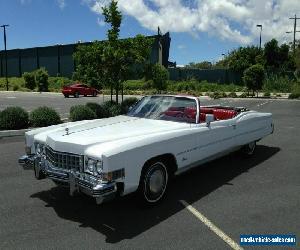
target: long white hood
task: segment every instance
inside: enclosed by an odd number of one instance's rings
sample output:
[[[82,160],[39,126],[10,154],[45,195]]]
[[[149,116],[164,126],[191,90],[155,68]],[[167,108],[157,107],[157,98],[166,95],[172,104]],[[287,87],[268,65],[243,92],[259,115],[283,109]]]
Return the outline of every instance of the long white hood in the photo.
[[[127,138],[132,138],[143,135],[155,135],[156,133],[160,133],[164,131],[170,131],[189,127],[189,124],[168,121],[156,120],[125,116],[119,116],[111,118],[80,122],[66,124],[62,127],[36,134],[34,139],[45,143],[53,149],[57,151],[67,152],[79,154],[83,154],[86,149],[90,146]],[[68,128],[68,133],[67,135],[66,128]]]

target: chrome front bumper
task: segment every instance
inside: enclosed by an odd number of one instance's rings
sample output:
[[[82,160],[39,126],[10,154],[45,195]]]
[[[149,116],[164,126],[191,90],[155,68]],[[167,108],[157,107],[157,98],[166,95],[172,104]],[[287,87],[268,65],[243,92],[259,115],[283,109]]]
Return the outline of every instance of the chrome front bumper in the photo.
[[[106,200],[110,199],[114,197],[117,191],[117,186],[115,182],[111,182],[107,183],[102,182],[95,177],[88,174],[78,172],[78,171],[55,168],[45,160],[35,156],[36,155],[25,155],[20,157],[18,161],[21,166],[25,169],[33,169],[35,173],[35,177],[38,179],[48,178],[53,180],[59,184],[63,184],[69,186],[70,191],[70,195],[74,195],[76,192],[80,192],[92,197],[96,198],[97,205]]]

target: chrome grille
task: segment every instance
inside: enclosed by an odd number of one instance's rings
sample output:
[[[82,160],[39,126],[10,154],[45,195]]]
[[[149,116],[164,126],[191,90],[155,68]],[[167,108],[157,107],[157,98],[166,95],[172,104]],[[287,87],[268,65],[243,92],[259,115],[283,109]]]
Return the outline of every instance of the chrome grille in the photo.
[[[68,153],[55,151],[51,148],[50,147],[46,147],[45,151],[46,159],[54,167],[62,169],[66,169],[68,170],[73,169],[77,171],[80,171],[80,168],[83,164],[83,156],[75,154]]]

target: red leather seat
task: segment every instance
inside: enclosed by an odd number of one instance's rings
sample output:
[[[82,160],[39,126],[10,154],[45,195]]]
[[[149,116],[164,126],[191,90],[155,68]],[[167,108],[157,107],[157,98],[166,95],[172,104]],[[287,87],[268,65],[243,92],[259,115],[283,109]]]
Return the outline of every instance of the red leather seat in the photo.
[[[210,114],[214,114],[213,113],[214,108],[212,108],[200,107],[200,113]]]
[[[196,119],[196,115],[197,113],[196,108],[192,107],[186,107],[184,110],[184,115],[190,119],[194,119],[194,120]]]
[[[203,122],[207,121],[206,120],[206,113],[200,113],[200,123]]]
[[[177,111],[167,110],[169,111],[165,111],[164,114],[168,116],[175,117],[179,117],[183,116],[183,112],[181,111]]]
[[[217,109],[213,110],[213,115],[214,115],[216,120],[224,120],[234,118],[232,117],[236,116],[237,112],[233,110],[220,109]]]

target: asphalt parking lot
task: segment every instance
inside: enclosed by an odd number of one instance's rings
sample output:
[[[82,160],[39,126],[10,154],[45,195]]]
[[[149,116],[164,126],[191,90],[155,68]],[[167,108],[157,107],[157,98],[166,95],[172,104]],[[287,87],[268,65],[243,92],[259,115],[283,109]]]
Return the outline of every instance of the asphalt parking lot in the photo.
[[[300,163],[300,101],[255,99],[230,99],[212,100],[201,98],[202,105],[217,104],[236,106],[245,106],[258,111],[272,112],[275,125],[275,132],[258,143],[257,151],[253,157],[245,159],[238,154],[234,153],[195,169],[176,178],[171,184],[168,195],[162,204],[149,209],[139,207],[133,195],[101,205],[96,205],[93,200],[82,195],[70,197],[67,190],[57,187],[49,180],[36,181],[31,171],[25,171],[18,166],[17,158],[24,153],[23,137],[5,138],[0,139],[0,249],[161,249],[230,249],[229,245],[212,231],[188,209],[184,206],[183,201],[189,204],[238,244],[240,234],[296,234],[299,248],[300,226]],[[61,107],[60,114],[76,103],[86,102],[89,98],[70,99],[46,97],[19,94],[12,98],[4,97],[0,94],[0,107],[7,106],[14,102],[28,110],[42,104],[56,108]]]

